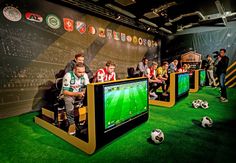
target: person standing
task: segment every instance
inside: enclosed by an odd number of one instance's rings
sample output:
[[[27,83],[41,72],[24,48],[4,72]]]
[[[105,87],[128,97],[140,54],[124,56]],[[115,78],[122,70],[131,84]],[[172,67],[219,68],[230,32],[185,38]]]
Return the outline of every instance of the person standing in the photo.
[[[216,87],[216,84],[213,71],[214,69],[214,61],[210,55],[207,55],[207,60],[208,64],[206,68],[208,69],[206,69],[207,71],[207,75],[209,82],[209,86],[213,86]]]
[[[229,58],[224,54],[226,53],[226,49],[220,49],[220,57],[218,57],[219,62],[218,63],[218,71],[220,79],[221,94],[220,101],[223,102],[228,102],[227,95],[227,93],[225,83],[227,81],[225,81],[227,66],[228,68]]]

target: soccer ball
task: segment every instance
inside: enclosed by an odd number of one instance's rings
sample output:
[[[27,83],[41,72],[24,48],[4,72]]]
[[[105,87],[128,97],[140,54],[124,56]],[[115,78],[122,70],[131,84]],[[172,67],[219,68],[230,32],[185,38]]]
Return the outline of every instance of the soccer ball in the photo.
[[[196,101],[200,106],[202,102],[202,100],[198,99],[197,99]]]
[[[209,106],[207,101],[203,101],[201,102],[201,106],[203,109],[207,109]]]
[[[164,140],[164,134],[160,129],[156,129],[151,132],[151,137],[152,141],[156,144],[162,143]]]
[[[202,127],[205,127],[203,128],[208,127],[212,127],[213,123],[213,121],[210,117],[206,116],[201,119],[201,123]]]
[[[197,108],[201,106],[200,105],[198,101],[196,100],[195,99],[192,103],[193,108]]]

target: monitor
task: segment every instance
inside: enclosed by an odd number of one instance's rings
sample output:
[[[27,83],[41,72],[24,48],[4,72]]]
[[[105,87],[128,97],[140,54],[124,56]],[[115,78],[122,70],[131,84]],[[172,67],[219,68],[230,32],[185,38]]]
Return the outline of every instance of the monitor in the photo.
[[[199,85],[201,86],[205,86],[206,78],[206,71],[204,70],[199,70]]]
[[[137,82],[119,83],[118,83],[114,85],[104,85],[103,89],[104,95],[104,121],[105,121],[104,125],[105,131],[109,130],[122,124],[134,118],[147,111],[148,101],[147,97],[148,93],[147,83],[144,81],[135,81]]]
[[[112,140],[140,124],[147,121],[149,113],[148,88],[148,78],[131,78],[133,79],[119,80],[121,81],[110,82],[98,83],[94,85],[94,95],[95,99],[94,103],[95,111],[96,136],[97,148],[108,142]]]
[[[188,94],[190,87],[190,76],[188,72],[184,73],[177,73],[176,76],[176,98],[178,98]]]

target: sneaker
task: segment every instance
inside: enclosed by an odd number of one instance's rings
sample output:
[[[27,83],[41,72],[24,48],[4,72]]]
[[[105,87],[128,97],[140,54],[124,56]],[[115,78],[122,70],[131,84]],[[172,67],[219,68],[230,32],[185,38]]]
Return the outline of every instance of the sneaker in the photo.
[[[168,96],[169,95],[165,92],[161,94],[164,96]]]
[[[159,96],[154,92],[150,92],[150,96],[156,98]]]
[[[71,124],[69,127],[68,132],[69,135],[75,135],[76,133],[76,128],[75,124]]]
[[[220,99],[220,100],[224,100],[225,98],[221,96]]]
[[[224,99],[220,101],[222,102],[228,102],[228,99],[224,98]]]

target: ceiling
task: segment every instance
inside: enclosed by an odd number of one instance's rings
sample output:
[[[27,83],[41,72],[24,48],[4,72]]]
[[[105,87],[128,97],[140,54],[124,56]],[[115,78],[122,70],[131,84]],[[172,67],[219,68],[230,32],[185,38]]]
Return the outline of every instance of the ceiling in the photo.
[[[236,21],[236,0],[60,0],[63,5],[67,5],[71,6],[75,8],[79,8],[86,12],[109,20],[115,22],[150,33],[163,35],[168,34],[173,34],[195,26],[226,26],[229,21]],[[58,0],[54,2],[58,3]]]

